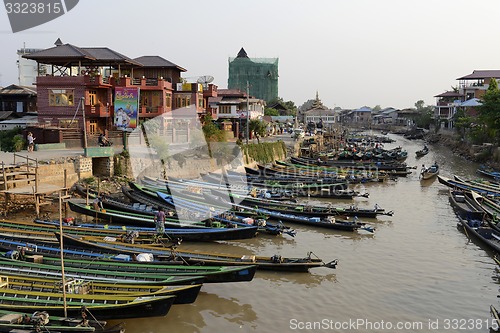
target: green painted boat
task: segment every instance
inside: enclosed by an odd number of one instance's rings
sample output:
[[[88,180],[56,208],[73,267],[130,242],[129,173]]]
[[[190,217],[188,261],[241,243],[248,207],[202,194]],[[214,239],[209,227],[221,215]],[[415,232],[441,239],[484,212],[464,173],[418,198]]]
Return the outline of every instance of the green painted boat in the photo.
[[[175,299],[175,296],[127,296],[72,294],[66,294],[66,307],[68,316],[75,316],[81,313],[83,307],[95,317],[101,319],[123,319],[165,316],[169,311]],[[6,310],[28,312],[35,312],[41,309],[55,315],[64,316],[64,300],[63,293],[56,293],[29,291],[22,291],[5,288],[0,288],[0,310]]]
[[[108,252],[135,254],[140,253],[150,253],[158,258],[172,260],[172,259],[181,260],[189,265],[202,265],[206,266],[219,265],[236,266],[257,265],[257,269],[284,271],[307,272],[311,268],[324,266],[332,268],[336,266],[337,260],[325,264],[320,258],[311,258],[311,252],[306,258],[287,258],[279,255],[267,256],[263,256],[247,255],[241,256],[226,254],[207,253],[165,248],[157,245],[144,245],[130,244],[111,240],[93,236],[76,236],[63,234],[64,244]],[[55,233],[60,237],[60,233]]]
[[[87,320],[87,315],[79,317],[68,317],[54,316],[44,311],[37,311],[33,313],[3,310],[0,310],[0,332],[36,333],[45,332],[72,333],[91,333],[95,332],[110,333],[124,333],[123,325],[120,324],[112,327],[106,327],[106,321]]]
[[[198,284],[204,282],[204,276],[198,275],[172,275],[135,272],[118,271],[108,271],[104,270],[69,267],[65,267],[65,276],[69,279],[80,279],[107,282],[134,284],[159,285],[175,285]],[[60,279],[62,279],[61,268],[53,265],[42,264],[23,261],[0,257],[0,275],[7,275],[12,274],[26,276],[46,277]]]
[[[136,261],[85,259],[64,258],[64,266],[68,268],[75,269],[95,270],[110,275],[114,273],[127,274],[127,276],[140,278],[142,276],[148,277],[150,275],[159,279],[164,279],[175,276],[180,277],[203,276],[205,283],[245,282],[252,281],[256,271],[256,266],[252,265],[236,266],[201,266],[175,265],[159,261]],[[45,265],[56,267],[61,267],[61,261],[60,257],[37,255],[36,257]],[[8,256],[20,258],[33,261],[35,252],[31,246],[30,248],[23,249],[24,254],[11,252]],[[0,252],[0,263],[16,261],[8,258],[6,252]],[[23,261],[28,266],[34,262]]]
[[[75,294],[104,295],[127,296],[176,296],[174,304],[188,304],[193,303],[196,299],[202,286],[201,284],[191,285],[168,286],[156,285],[143,285],[119,283],[110,283],[79,279],[68,279],[65,284],[66,293]],[[14,275],[4,275],[0,276],[0,290],[5,289],[46,292],[62,292],[63,288],[62,280],[57,279],[22,276]]]

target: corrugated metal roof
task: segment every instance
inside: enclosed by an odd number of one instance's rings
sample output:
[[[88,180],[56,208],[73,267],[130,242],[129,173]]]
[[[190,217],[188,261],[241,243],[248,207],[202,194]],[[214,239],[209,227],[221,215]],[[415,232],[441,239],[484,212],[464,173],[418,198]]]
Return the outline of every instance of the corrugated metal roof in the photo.
[[[437,95],[433,96],[436,97],[462,97],[463,95],[457,92],[453,91],[447,91],[447,92]]]
[[[372,109],[370,107],[364,106],[358,109],[352,111],[354,112],[372,112]]]
[[[73,61],[77,61],[101,63],[126,63],[141,66],[143,65],[122,54],[106,47],[79,47],[69,44],[64,44],[58,46],[32,53],[23,55],[24,58],[34,60],[43,63],[59,63],[62,61],[67,62],[68,60]]]
[[[1,89],[0,90],[0,95],[37,95],[36,89],[31,87],[22,86],[14,85],[14,84]]]
[[[477,79],[496,78],[500,78],[500,70],[475,70],[470,74],[456,79],[459,80],[470,80]]]
[[[172,68],[176,68],[183,72],[186,72],[187,70],[167,60],[160,56],[142,56],[134,59],[135,61],[140,63],[145,67],[153,67]]]
[[[219,97],[220,96],[225,97],[225,96],[238,97],[246,97],[246,93],[243,92],[237,89],[218,89],[217,93]]]
[[[35,60],[39,61],[38,60],[54,58],[73,58],[96,59],[87,52],[81,48],[70,44],[61,45],[46,49],[36,52],[23,55],[24,58]]]

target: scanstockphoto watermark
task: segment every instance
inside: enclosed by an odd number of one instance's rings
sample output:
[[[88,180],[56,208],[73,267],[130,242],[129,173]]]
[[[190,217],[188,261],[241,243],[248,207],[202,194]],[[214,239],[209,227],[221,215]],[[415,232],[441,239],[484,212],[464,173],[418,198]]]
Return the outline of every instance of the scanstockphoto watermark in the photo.
[[[22,31],[41,25],[57,18],[65,14],[74,8],[78,4],[79,0],[30,0],[26,1],[4,0],[4,4],[10,23],[13,34],[14,33]]]
[[[302,330],[323,330],[327,331],[346,330],[354,330],[352,331],[365,330],[369,331],[378,330],[423,330],[425,326],[422,321],[407,321],[393,322],[381,320],[377,321],[373,321],[366,319],[358,318],[360,319],[351,319],[343,321],[339,321],[325,318],[319,321],[302,321],[295,319],[291,319],[289,323],[290,329],[299,331]]]
[[[289,325],[290,329],[300,331],[305,330],[310,331],[314,330],[323,331],[334,331],[343,330],[364,331],[371,332],[375,330],[414,331],[434,331],[443,330],[458,331],[456,330],[464,331],[494,329],[498,329],[498,324],[494,318],[489,319],[471,318],[460,318],[430,319],[423,321],[395,321],[371,320],[362,318],[339,321],[326,318],[318,321],[301,321],[295,318],[289,320]]]

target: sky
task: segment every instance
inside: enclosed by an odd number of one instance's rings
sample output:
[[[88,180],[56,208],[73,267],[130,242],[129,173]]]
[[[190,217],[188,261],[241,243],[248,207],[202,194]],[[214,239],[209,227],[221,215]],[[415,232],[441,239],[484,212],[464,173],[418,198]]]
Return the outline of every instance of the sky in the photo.
[[[473,2],[462,0],[252,0],[173,1],[169,0],[80,0],[78,5],[64,15],[42,25],[21,32],[13,33],[5,9],[0,9],[0,87],[18,83],[17,50],[23,47],[43,49],[53,47],[56,40],[82,47],[108,47],[131,58],[147,55],[158,55],[186,69],[183,76],[193,80],[200,76],[211,75],[219,88],[227,88],[228,58],[235,57],[242,46],[251,58],[279,58],[279,96],[286,101],[291,100],[298,106],[315,97],[316,91],[325,106],[349,109],[370,106],[403,108],[414,107],[415,101],[422,100],[429,105],[435,104],[435,96],[458,85],[457,78],[479,69],[500,69],[500,47],[497,22],[500,5],[499,0],[478,0]]]

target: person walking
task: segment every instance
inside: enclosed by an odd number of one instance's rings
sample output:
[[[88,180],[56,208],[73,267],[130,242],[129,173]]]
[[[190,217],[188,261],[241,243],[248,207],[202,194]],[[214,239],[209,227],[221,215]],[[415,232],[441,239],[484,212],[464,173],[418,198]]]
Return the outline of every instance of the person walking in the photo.
[[[155,227],[157,236],[163,236],[165,232],[165,213],[162,207],[159,207],[154,217]]]
[[[33,136],[32,132],[29,132],[27,136],[27,140],[28,144],[27,151],[29,152],[33,152],[34,150],[34,142],[35,138]]]

